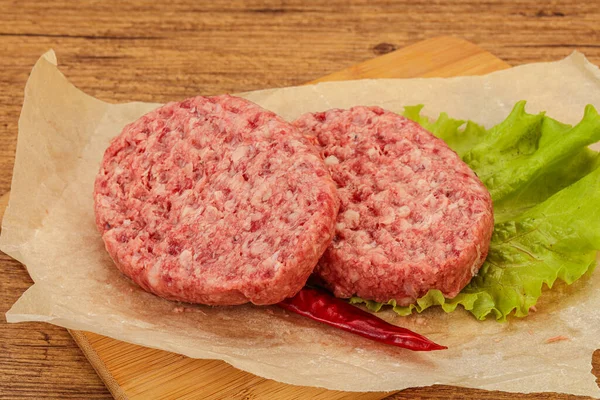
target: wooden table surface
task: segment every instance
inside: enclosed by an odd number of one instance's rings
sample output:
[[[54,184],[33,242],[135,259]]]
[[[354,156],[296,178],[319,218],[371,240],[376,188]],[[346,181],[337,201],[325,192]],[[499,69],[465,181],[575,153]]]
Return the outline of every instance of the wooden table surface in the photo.
[[[337,0],[321,1],[129,1],[122,5],[120,1],[0,1],[0,195],[9,190],[17,135],[17,125],[26,79],[36,59],[49,48],[56,50],[61,69],[73,83],[91,95],[113,102],[137,100],[163,102],[199,94],[214,94],[300,84],[356,63],[433,36],[454,35],[470,40],[513,65],[558,59],[577,49],[585,53],[593,63],[600,65],[600,4],[593,0],[574,5],[567,2],[460,0],[363,1],[347,2]],[[0,398],[74,398],[109,399],[110,395],[65,329],[42,323],[6,324],[4,313],[32,282],[21,265],[0,252]],[[426,398],[449,399],[456,395],[451,387],[436,387],[427,392]],[[474,391],[467,392],[478,398],[509,398],[513,396]],[[534,395],[530,398],[576,398],[571,396]],[[415,398],[415,393],[408,389],[396,398]]]

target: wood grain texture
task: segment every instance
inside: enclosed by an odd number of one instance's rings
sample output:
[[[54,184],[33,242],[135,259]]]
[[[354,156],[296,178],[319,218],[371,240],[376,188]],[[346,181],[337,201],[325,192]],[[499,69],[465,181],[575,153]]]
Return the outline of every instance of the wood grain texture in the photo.
[[[7,207],[8,206],[9,198],[10,193],[8,192],[0,196],[0,222],[1,222]]]
[[[340,400],[345,399],[378,400],[388,396],[381,393],[354,393],[338,392],[315,388],[308,388],[286,385],[252,375],[237,369],[221,361],[192,359],[176,354],[120,342],[98,335],[87,332],[73,332],[75,340],[87,350],[85,354],[94,354],[98,356],[98,361],[115,368],[104,368],[101,373],[105,373],[110,370],[110,380],[107,386],[116,399],[205,399],[209,400],[228,399],[271,399],[284,400],[305,399],[326,400],[324,399]]]
[[[310,83],[329,81],[350,80],[368,78],[401,78],[424,77],[448,77],[470,75],[480,75],[508,68],[511,66],[495,56],[472,43],[458,38],[446,36],[425,40],[367,61],[363,62],[314,80]]]
[[[62,71],[79,87],[88,93],[112,102],[136,100],[160,102],[200,94],[213,94],[299,84],[418,41],[440,35],[455,35],[469,40],[514,65],[560,58],[577,48],[585,53],[593,63],[600,64],[600,9],[596,1],[585,2],[516,0],[490,1],[465,0],[448,2],[438,0],[352,1],[331,0],[324,5],[319,1],[182,1],[156,2],[133,0],[125,4],[115,1],[85,1],[28,2],[0,0],[0,68],[0,195],[9,189],[16,142],[17,124],[25,82],[35,60],[50,47],[57,51]],[[31,282],[24,268],[0,252],[0,398],[111,398],[109,393],[65,330],[45,324],[6,325],[3,314]],[[463,390],[458,392],[448,386],[404,391],[396,398],[520,398],[509,394]],[[531,395],[521,399],[572,398],[567,396]],[[595,365],[600,365],[600,352],[595,353]]]

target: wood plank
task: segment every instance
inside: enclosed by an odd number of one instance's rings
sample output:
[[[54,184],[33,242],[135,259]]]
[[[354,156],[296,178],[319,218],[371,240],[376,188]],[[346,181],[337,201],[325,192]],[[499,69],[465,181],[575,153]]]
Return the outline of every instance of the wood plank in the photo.
[[[112,394],[119,399],[134,399],[157,398],[164,399],[243,399],[247,398],[268,399],[273,398],[285,400],[298,399],[301,391],[302,398],[319,399],[352,399],[373,400],[387,397],[381,393],[351,393],[330,391],[317,388],[305,388],[282,384],[241,371],[221,361],[192,359],[176,354],[121,342],[99,335],[87,332],[71,332],[86,354],[94,354],[99,360],[90,359],[104,381],[107,370],[111,374],[105,382]]]
[[[480,75],[499,70],[510,68],[510,65],[486,51],[472,43],[458,38],[446,36],[428,39],[370,60],[355,65],[315,80],[310,83],[329,81],[349,80],[369,78],[403,78],[426,77],[447,77],[471,75]]]

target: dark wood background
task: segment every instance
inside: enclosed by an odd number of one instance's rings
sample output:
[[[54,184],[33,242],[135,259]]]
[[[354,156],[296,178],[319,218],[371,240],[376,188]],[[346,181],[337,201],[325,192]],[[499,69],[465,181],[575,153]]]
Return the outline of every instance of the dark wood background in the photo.
[[[18,119],[25,83],[31,68],[41,54],[52,47],[56,51],[61,69],[73,83],[86,92],[107,101],[117,102],[134,100],[163,102],[199,94],[214,94],[300,84],[423,39],[441,35],[454,35],[472,41],[513,65],[562,58],[576,49],[585,53],[592,62],[600,65],[600,2],[592,0],[572,4],[568,1],[482,1],[474,0],[452,1],[428,0],[394,1],[181,1],[92,1],[0,1],[0,195],[9,190],[16,143]],[[6,324],[4,313],[31,283],[24,267],[0,252],[0,398],[76,398],[107,399],[110,395],[66,330],[46,324]],[[405,390],[397,398],[515,398],[508,394],[473,391],[457,393],[450,387],[440,387],[426,391]],[[522,397],[539,399],[575,397],[544,394]]]

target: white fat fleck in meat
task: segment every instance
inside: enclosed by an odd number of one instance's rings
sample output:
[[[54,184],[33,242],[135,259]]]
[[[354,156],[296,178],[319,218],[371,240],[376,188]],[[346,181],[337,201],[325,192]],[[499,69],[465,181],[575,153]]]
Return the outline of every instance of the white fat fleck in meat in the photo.
[[[262,219],[263,218],[263,214],[259,213],[260,212],[255,212],[250,215],[250,220],[254,222],[254,221],[258,221]]]
[[[179,258],[180,265],[185,269],[187,270],[191,270],[192,266],[193,258],[192,252],[190,250],[186,249],[180,253]]]
[[[343,216],[343,220],[346,226],[350,228],[354,228],[358,226],[360,219],[360,213],[354,210],[346,210]]]
[[[257,187],[252,195],[251,200],[251,204],[254,206],[259,206],[271,197],[271,184],[267,180],[263,180],[261,184]]]
[[[160,259],[154,263],[152,265],[147,271],[147,275],[148,281],[151,286],[156,286],[160,284],[161,280],[162,263]]]
[[[477,274],[480,268],[479,261],[479,260],[481,257],[481,250],[479,246],[477,246],[477,258],[476,258],[474,263],[472,264],[470,269],[471,275],[472,276],[478,275]]]
[[[377,247],[378,245],[376,241],[372,241],[371,243],[364,243],[362,247],[362,248],[366,250],[370,250]]]
[[[389,192],[389,191],[384,189],[384,190],[381,191],[373,195],[373,198],[375,202],[380,204],[384,204],[388,202]]]
[[[288,142],[290,146],[294,149],[300,148],[303,147],[303,144],[297,140],[293,139]]]
[[[259,240],[257,240],[252,243],[249,248],[250,252],[250,256],[251,255],[255,257],[261,255],[263,255],[268,248],[268,244],[263,241]]]
[[[272,192],[271,188],[268,188],[268,189],[264,191],[261,198],[263,202],[264,202],[268,201],[272,194]]]
[[[411,212],[411,208],[405,205],[396,209],[396,217],[401,218],[406,218]]]
[[[278,260],[279,255],[281,251],[280,250],[276,251],[271,257],[271,260],[275,262],[279,261]]]
[[[339,164],[339,159],[336,157],[332,155],[331,155],[327,157],[326,157],[324,161],[326,165],[330,166]]]
[[[278,261],[278,256],[279,258],[280,251],[278,251],[274,253],[269,257],[264,260],[263,265],[271,269],[275,272],[276,272],[281,268],[282,264],[282,263]]]
[[[220,219],[222,214],[220,213],[218,209],[211,205],[207,205],[203,213],[203,217],[210,223],[214,222]]]
[[[234,164],[237,164],[239,160],[245,158],[249,151],[249,146],[238,146],[232,153],[232,160]]]
[[[378,222],[384,225],[388,225],[394,222],[396,218],[396,215],[393,208],[391,207],[385,207],[381,212],[381,216]]]
[[[401,219],[400,224],[400,230],[405,231],[412,228],[413,226],[409,221],[405,219]]]
[[[367,152],[367,154],[371,160],[376,160],[377,156],[379,156],[379,152],[378,150],[374,148],[370,148]]]
[[[152,189],[154,189],[154,193],[156,193],[156,195],[164,195],[166,192],[166,188],[165,184],[158,184]]]
[[[288,221],[293,222],[297,221],[299,219],[300,215],[300,213],[296,211],[295,211],[291,213],[287,216]]]
[[[354,283],[358,281],[361,277],[358,272],[354,270],[350,270],[349,272],[348,270],[348,279],[352,282]]]
[[[223,204],[224,199],[224,195],[222,191],[221,191],[218,190],[213,193],[213,199],[216,204],[221,205]]]
[[[224,203],[224,211],[229,213],[235,210],[236,206],[236,203],[234,199],[230,199]]]
[[[421,222],[415,225],[416,228],[422,231],[425,231],[430,228],[432,222],[432,218],[431,215],[428,215],[424,217]]]

